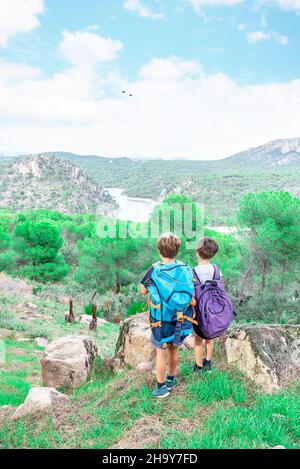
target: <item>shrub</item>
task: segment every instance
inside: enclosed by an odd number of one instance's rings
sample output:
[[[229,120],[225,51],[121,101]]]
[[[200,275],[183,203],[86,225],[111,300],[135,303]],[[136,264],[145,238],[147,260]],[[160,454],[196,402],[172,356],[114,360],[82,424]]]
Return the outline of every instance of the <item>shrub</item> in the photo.
[[[134,302],[136,303],[132,303],[128,308],[126,313],[127,315],[128,316],[132,316],[139,313],[144,312],[145,312],[146,307],[145,303],[138,302]]]
[[[92,312],[93,304],[91,303],[87,305],[84,305],[84,310],[86,315],[88,315],[92,316]],[[98,308],[97,308],[96,312],[96,316],[98,317],[100,316],[100,312]]]

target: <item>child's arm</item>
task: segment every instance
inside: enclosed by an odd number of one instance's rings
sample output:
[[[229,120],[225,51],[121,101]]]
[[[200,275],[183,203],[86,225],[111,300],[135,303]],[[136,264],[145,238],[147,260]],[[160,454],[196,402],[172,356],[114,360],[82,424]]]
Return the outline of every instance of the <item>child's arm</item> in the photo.
[[[141,281],[140,289],[140,293],[143,295],[147,295],[148,293],[147,286],[153,285],[153,282],[151,278],[151,274],[153,270],[153,267],[150,267],[147,272],[143,279]]]

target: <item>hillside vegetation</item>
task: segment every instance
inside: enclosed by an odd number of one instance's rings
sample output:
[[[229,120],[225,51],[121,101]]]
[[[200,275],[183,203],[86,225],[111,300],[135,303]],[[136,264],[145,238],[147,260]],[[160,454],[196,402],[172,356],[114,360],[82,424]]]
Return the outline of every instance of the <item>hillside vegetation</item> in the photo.
[[[205,161],[205,155],[201,155],[202,159],[198,161],[182,160],[169,161],[165,160],[136,160],[128,158],[105,158],[97,156],[81,156],[69,153],[57,152],[42,154],[48,158],[58,158],[70,161],[80,167],[96,181],[102,187],[116,187],[124,189],[127,195],[158,200],[161,196],[173,192],[186,194],[192,196],[194,200],[205,206],[210,223],[219,224],[235,223],[235,217],[239,201],[245,193],[264,190],[271,191],[286,190],[298,197],[300,193],[300,138],[278,140],[250,149],[228,158],[216,161]],[[7,163],[8,157],[1,157],[0,160]],[[22,155],[17,160],[23,159]]]
[[[11,210],[18,210],[31,209],[38,207],[51,210],[54,209],[67,213],[98,213],[100,214],[111,213],[116,209],[116,205],[111,197],[88,175],[79,167],[68,161],[56,158],[39,155],[20,159],[15,162],[10,164],[0,166],[0,208],[5,208]]]

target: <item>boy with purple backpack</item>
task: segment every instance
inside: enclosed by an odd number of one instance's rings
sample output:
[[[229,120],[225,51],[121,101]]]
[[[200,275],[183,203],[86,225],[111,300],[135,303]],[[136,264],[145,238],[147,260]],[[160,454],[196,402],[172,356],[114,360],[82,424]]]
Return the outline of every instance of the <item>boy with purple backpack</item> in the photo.
[[[218,244],[212,237],[206,237],[198,241],[196,250],[198,259],[198,266],[194,268],[195,285],[196,311],[197,324],[193,324],[195,335],[194,345],[196,362],[193,367],[195,372],[207,371],[211,371],[211,363],[213,351],[213,339],[223,334],[229,326],[233,318],[233,307],[229,295],[227,294],[221,281],[222,274],[217,266],[210,263],[210,260],[218,253]],[[206,346],[206,352],[205,359],[203,359],[204,341]]]

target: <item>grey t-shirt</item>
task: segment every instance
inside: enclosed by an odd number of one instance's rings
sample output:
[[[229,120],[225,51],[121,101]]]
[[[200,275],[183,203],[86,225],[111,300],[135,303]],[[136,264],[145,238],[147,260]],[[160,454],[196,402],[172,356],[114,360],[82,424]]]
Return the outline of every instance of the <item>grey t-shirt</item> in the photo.
[[[214,268],[212,264],[205,264],[203,265],[198,265],[195,269],[201,283],[203,284],[207,281],[209,280],[213,280],[214,274]],[[220,271],[220,276],[222,276],[222,274]]]

